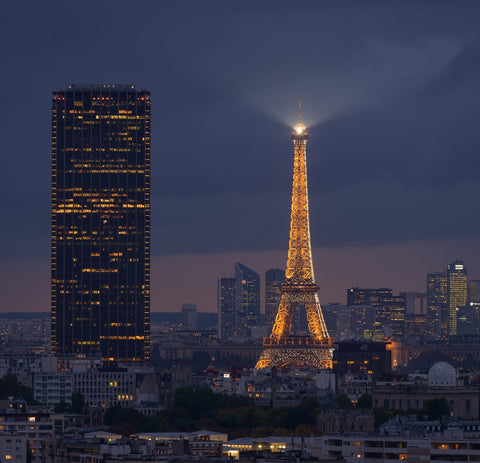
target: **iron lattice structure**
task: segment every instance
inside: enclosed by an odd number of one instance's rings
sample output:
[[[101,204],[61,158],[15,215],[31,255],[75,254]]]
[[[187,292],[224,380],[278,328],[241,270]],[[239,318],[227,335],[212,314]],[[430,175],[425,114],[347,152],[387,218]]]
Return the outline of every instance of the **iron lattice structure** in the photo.
[[[306,146],[308,139],[308,133],[302,121],[300,106],[299,111],[299,119],[292,133],[292,140],[294,144],[294,163],[291,214],[290,235],[285,280],[281,287],[282,294],[271,335],[263,340],[264,350],[256,366],[257,369],[269,368],[276,368],[293,362],[310,364],[323,369],[332,367],[332,357],[333,349],[324,320],[318,296],[318,287],[315,282],[312,258],[310,233],[308,195],[306,155]],[[291,331],[294,309],[299,305],[305,308],[310,336],[292,336]]]

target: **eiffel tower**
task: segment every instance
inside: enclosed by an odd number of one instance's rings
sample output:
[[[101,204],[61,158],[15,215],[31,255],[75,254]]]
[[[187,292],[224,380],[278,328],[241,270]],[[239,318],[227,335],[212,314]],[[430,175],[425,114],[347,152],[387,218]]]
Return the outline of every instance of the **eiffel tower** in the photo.
[[[285,280],[281,287],[281,299],[271,335],[263,340],[264,351],[256,365],[257,369],[270,368],[274,369],[292,363],[307,364],[324,369],[332,368],[333,345],[325,324],[318,296],[318,287],[315,283],[312,259],[309,219],[306,153],[306,146],[308,139],[308,134],[305,126],[302,121],[301,100],[299,100],[299,112],[298,121],[292,132],[292,139],[294,146],[294,163],[291,212],[290,235]],[[292,320],[294,311],[297,306],[301,306],[305,308],[310,336],[297,336],[291,335]]]

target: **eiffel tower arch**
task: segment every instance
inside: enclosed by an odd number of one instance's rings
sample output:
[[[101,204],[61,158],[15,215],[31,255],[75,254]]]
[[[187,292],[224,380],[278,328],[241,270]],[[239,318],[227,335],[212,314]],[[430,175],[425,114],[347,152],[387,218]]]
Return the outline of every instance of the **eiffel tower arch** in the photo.
[[[264,350],[256,365],[256,369],[271,368],[277,368],[290,363],[301,363],[308,364],[324,369],[332,368],[332,360],[333,346],[323,316],[318,296],[318,287],[315,282],[312,258],[310,232],[306,156],[306,146],[308,139],[308,134],[305,126],[302,121],[301,102],[299,102],[299,119],[292,132],[292,139],[294,146],[294,160],[291,209],[290,235],[285,280],[281,287],[281,298],[271,335],[263,340]],[[293,313],[297,305],[304,306],[308,324],[309,336],[295,336],[291,334]]]

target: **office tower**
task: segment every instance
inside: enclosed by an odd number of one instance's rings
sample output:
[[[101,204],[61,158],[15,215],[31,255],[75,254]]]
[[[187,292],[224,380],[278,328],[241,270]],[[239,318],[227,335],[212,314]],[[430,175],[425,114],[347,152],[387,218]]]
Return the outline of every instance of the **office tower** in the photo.
[[[252,325],[259,325],[260,321],[260,277],[258,273],[239,262],[235,262],[236,298],[236,323],[235,332],[236,336],[240,336],[244,337],[249,335],[248,327]]]
[[[480,334],[480,304],[472,302],[472,303],[466,305],[458,308],[457,315],[457,335],[462,336],[468,335],[479,336]]]
[[[448,322],[449,318],[447,280],[447,272],[435,272],[427,274],[427,317],[429,321],[429,330],[428,334],[434,337],[440,337],[445,338],[448,334]]]
[[[265,311],[266,325],[272,327],[274,322],[281,296],[281,286],[285,279],[285,272],[281,269],[270,269],[266,272],[265,285]]]
[[[465,306],[467,302],[467,271],[462,260],[457,260],[447,266],[447,285],[448,297],[449,319],[449,335],[453,336],[457,335],[457,312],[458,308]]]
[[[427,313],[427,300],[426,293],[410,291],[401,293],[399,294],[405,298],[405,336],[412,338],[422,338],[431,335],[428,322]]]
[[[182,304],[181,310],[182,322],[182,326],[184,330],[197,330],[197,305],[193,303]]]
[[[347,306],[360,305],[369,305],[375,307],[376,317],[376,322],[381,324],[388,323],[389,319],[389,316],[387,312],[386,301],[392,297],[392,288],[362,288],[355,287],[347,289]]]
[[[394,338],[399,338],[404,336],[405,330],[405,319],[406,297],[405,293],[397,296],[390,296],[385,302],[385,317],[384,322],[386,327],[388,327],[389,335]]]
[[[376,312],[375,308],[370,305],[353,305],[348,307],[350,314],[350,325],[345,325],[345,329],[349,327],[351,336],[358,338],[373,339],[373,332],[375,328]]]
[[[472,280],[468,282],[467,291],[467,298],[468,304],[480,304],[480,280]]]
[[[52,104],[52,279],[51,284],[52,352],[57,355],[101,355],[104,361],[141,361],[149,359],[150,317],[150,96],[148,92],[136,90],[133,85],[69,85],[67,89],[54,92]]]
[[[219,278],[218,281],[217,292],[218,314],[218,338],[221,340],[227,340],[235,336],[236,316],[236,283],[235,278]]]

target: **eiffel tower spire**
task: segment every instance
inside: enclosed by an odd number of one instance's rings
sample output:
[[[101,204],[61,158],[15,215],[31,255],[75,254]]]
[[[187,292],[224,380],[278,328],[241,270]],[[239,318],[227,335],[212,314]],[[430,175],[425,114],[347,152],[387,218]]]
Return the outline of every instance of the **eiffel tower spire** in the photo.
[[[294,160],[291,209],[290,234],[285,280],[281,288],[282,293],[276,318],[270,337],[264,339],[265,349],[255,368],[277,367],[293,361],[313,364],[321,368],[330,368],[332,355],[331,342],[324,320],[318,296],[318,287],[315,282],[312,258],[310,233],[306,153],[306,146],[308,139],[308,132],[302,120],[301,99],[299,99],[299,108],[298,121],[292,132],[292,139],[294,146]],[[291,336],[293,313],[296,306],[303,306],[306,312],[310,337]]]

